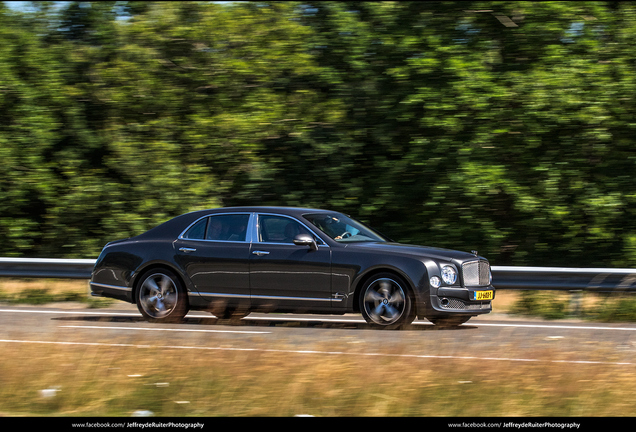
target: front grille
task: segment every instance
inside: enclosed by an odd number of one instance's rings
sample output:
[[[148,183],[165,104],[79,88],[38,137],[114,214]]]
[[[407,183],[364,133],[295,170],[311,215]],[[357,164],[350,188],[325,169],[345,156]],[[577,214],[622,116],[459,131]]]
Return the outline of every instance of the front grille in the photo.
[[[457,299],[449,299],[447,306],[443,304],[442,306],[451,309],[464,309],[466,308],[466,304],[462,301]]]
[[[441,306],[446,309],[463,310],[478,310],[488,308],[491,302],[487,302],[471,303],[465,302],[459,299],[449,298],[450,299],[445,299],[441,301]]]
[[[490,283],[490,267],[488,261],[482,260],[464,263],[462,266],[462,270],[464,286],[488,286]]]

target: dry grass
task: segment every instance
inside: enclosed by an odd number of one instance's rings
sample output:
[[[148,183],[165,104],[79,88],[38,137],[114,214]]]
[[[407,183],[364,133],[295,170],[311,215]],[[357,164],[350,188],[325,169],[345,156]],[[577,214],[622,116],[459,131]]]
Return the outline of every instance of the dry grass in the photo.
[[[5,278],[0,278],[0,290],[6,294],[13,295],[18,294],[27,290],[46,290],[52,294],[59,295],[57,294],[73,293],[88,294],[88,281],[81,279],[27,279]]]
[[[533,352],[532,357],[546,361],[536,362],[490,361],[312,354],[277,353],[261,351],[201,351],[147,348],[0,343],[0,416],[129,416],[136,410],[150,410],[157,416],[201,417],[216,416],[290,416],[304,414],[319,416],[437,416],[460,417],[485,416],[569,416],[602,417],[629,416],[636,412],[636,400],[632,397],[636,382],[635,365],[572,364],[553,362],[559,354],[555,351]],[[28,280],[0,280],[0,291],[7,295],[18,295],[26,290],[44,288],[52,294],[87,293],[86,281],[68,280]],[[519,298],[517,292],[499,291],[495,303],[495,312],[506,312],[515,305]],[[392,345],[395,353],[409,352],[408,346]],[[611,354],[599,351],[592,358],[611,358]],[[45,397],[39,392],[46,389],[55,396]],[[330,351],[333,347],[317,346],[312,349]]]
[[[573,365],[550,362],[552,354],[548,351],[536,354],[547,362],[530,363],[503,361],[482,362],[463,360],[451,360],[260,352],[215,351],[207,352],[173,349],[88,346],[53,346],[1,343],[3,355],[0,359],[0,414],[15,416],[130,416],[135,410],[149,410],[158,416],[290,416],[304,414],[319,416],[623,416],[636,413],[636,401],[632,396],[636,381],[634,365]],[[57,389],[55,396],[45,398],[38,393],[43,389]]]
[[[31,304],[39,304],[69,302],[80,303],[85,306],[92,307],[106,307],[114,303],[111,299],[94,298],[89,295],[89,288],[87,280],[69,279],[28,279],[0,278],[0,302],[10,303]]]

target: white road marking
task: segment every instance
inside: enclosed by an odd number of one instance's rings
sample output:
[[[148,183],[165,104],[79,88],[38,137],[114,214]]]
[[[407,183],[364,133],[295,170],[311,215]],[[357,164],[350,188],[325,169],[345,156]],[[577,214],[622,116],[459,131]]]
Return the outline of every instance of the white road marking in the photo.
[[[580,361],[574,360],[548,360],[516,358],[480,357],[468,356],[399,354],[377,353],[355,353],[339,351],[295,350],[249,348],[211,347],[168,345],[160,346],[118,343],[76,342],[44,341],[30,340],[20,340],[0,339],[0,343],[44,344],[54,345],[77,346],[90,346],[136,348],[175,349],[210,351],[226,351],[261,352],[292,354],[336,355],[384,357],[405,358],[428,359],[444,359],[465,360],[488,361],[534,362],[539,363],[591,364],[595,364],[621,366],[625,365],[630,366],[636,364],[631,362]]]
[[[115,326],[89,326],[69,325],[64,326],[58,326],[61,328],[95,329],[118,329],[129,330],[152,331],[179,332],[192,332],[215,333],[228,333],[251,334],[271,334],[271,332],[259,331],[250,331],[228,330],[216,330],[202,329],[172,328],[151,328],[137,327]]]
[[[0,309],[0,312],[15,313],[55,314],[62,314],[85,315],[112,316],[132,316],[141,317],[140,313],[116,312],[94,311],[70,310],[34,310],[12,309]]]
[[[478,326],[509,327],[532,328],[566,329],[589,330],[601,330],[632,331],[636,331],[636,327],[613,327],[591,326],[560,325],[536,324],[516,324],[494,323],[478,323],[468,323],[464,325],[471,326],[471,325]]]

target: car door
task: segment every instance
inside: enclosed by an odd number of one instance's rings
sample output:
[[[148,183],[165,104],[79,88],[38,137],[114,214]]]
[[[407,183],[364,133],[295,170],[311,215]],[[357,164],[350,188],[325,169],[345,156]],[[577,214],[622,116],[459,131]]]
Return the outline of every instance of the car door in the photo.
[[[252,306],[261,306],[272,310],[319,311],[330,310],[332,301],[331,280],[331,249],[306,226],[295,219],[285,215],[258,214],[255,235],[252,244],[250,258],[250,282]],[[317,242],[317,248],[294,245],[293,240],[297,234],[310,234]]]
[[[234,301],[249,302],[250,293],[249,278],[249,263],[250,241],[248,229],[251,213],[210,215],[197,221],[175,241],[176,260],[195,286],[199,294],[208,301],[221,301],[228,305]]]

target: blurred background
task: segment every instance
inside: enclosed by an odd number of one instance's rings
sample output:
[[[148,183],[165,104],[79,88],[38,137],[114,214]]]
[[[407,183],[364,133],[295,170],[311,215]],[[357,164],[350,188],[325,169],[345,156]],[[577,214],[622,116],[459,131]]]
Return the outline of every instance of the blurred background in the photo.
[[[136,235],[172,217],[192,210],[235,205],[284,205],[329,208],[350,214],[398,241],[467,250],[477,249],[495,265],[636,267],[636,146],[636,2],[468,2],[310,2],[4,2],[0,4],[0,257],[96,258],[107,241]]]

